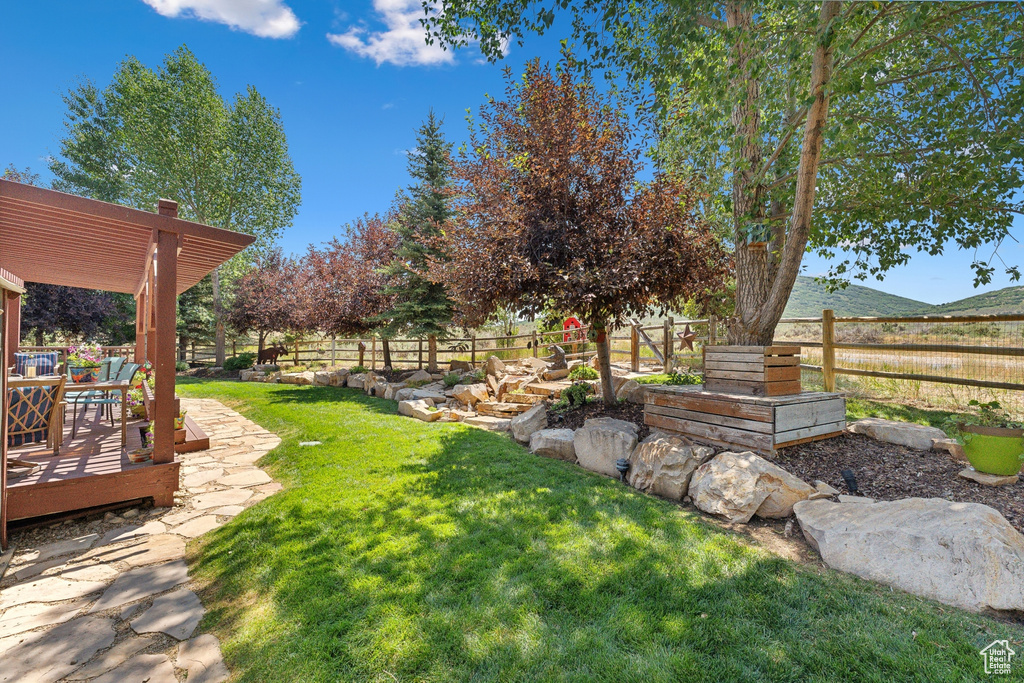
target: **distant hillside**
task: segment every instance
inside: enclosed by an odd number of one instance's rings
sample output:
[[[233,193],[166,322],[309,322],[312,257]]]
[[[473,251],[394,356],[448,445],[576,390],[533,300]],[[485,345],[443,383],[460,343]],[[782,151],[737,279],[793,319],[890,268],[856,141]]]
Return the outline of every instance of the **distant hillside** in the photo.
[[[1024,314],[1024,286],[1016,286],[981,294],[944,304],[932,306],[927,305],[914,313],[921,315],[973,315]]]
[[[890,294],[866,287],[852,284],[845,289],[832,293],[826,292],[825,288],[810,277],[800,276],[797,280],[783,317],[819,317],[824,309],[831,308],[837,316],[895,316],[925,314],[931,306],[926,303]]]

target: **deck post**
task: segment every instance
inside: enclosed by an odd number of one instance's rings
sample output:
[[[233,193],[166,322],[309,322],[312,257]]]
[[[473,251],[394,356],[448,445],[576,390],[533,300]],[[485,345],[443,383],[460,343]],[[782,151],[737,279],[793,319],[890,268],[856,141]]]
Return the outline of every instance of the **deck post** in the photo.
[[[160,230],[158,234],[157,259],[157,273],[155,293],[155,310],[157,325],[154,336],[156,342],[154,367],[156,380],[154,395],[154,429],[155,433],[153,459],[154,463],[168,463],[174,460],[175,377],[176,349],[177,261],[178,233]]]
[[[20,317],[21,297],[20,293],[7,290],[1,290],[6,299],[6,305],[2,306],[4,310],[3,323],[6,334],[6,339],[9,346],[5,350],[5,357],[4,368],[0,368],[0,370],[15,365],[15,354],[18,350],[20,342]]]
[[[146,352],[145,359],[155,366],[156,360],[156,305],[155,278],[154,270],[152,266],[148,269],[146,291],[146,326],[145,330],[146,336]]]
[[[136,330],[134,354],[134,362],[138,364],[143,364],[146,359],[146,313],[147,309],[146,296],[146,290],[144,286],[143,289],[135,296],[136,312]]]

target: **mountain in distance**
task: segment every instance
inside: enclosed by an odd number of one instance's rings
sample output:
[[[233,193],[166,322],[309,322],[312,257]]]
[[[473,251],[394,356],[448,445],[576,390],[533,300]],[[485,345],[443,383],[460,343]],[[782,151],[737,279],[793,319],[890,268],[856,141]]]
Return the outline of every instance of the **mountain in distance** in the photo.
[[[1015,286],[977,295],[941,305],[934,305],[887,293],[860,285],[849,285],[846,289],[830,293],[811,277],[800,276],[797,280],[784,314],[785,318],[802,317],[820,317],[823,309],[832,308],[837,316],[898,316],[935,315],[987,315],[1024,313],[1024,286]]]

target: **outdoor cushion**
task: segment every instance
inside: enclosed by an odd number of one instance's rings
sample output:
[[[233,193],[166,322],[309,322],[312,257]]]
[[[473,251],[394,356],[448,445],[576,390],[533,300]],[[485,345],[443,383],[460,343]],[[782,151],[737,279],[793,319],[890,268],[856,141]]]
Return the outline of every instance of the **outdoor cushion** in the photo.
[[[53,392],[52,387],[32,387],[30,388],[14,388],[10,390],[10,408],[8,414],[8,426],[13,431],[16,427],[20,433],[8,435],[8,447],[14,447],[47,440],[49,426],[47,419],[52,408]]]
[[[26,376],[28,367],[35,367],[37,375],[41,376],[55,374],[59,357],[57,352],[46,352],[44,353],[15,353],[15,374]]]

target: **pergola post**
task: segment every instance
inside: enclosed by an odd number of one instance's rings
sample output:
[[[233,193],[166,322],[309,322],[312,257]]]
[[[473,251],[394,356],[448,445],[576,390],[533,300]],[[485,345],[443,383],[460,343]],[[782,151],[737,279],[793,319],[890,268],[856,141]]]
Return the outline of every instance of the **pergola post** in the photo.
[[[156,380],[154,394],[154,429],[155,435],[153,457],[155,463],[174,462],[175,381],[176,349],[177,265],[179,237],[176,232],[158,230],[155,269],[151,269],[151,281],[154,285],[152,292],[156,326],[153,334],[155,338],[154,369]],[[159,213],[173,217],[177,215],[177,203],[160,200]]]
[[[21,295],[17,292],[5,290],[1,290],[6,299],[4,307],[3,324],[5,328],[8,346],[5,350],[4,368],[15,365],[15,354],[18,350],[20,342],[20,317]]]
[[[155,356],[156,344],[156,314],[157,300],[155,290],[155,273],[151,263],[147,274],[146,297],[146,353],[145,358],[151,363],[155,365],[156,360]],[[155,257],[151,262],[156,263]],[[158,240],[159,236],[154,238]]]
[[[134,362],[142,365],[146,359],[146,298],[145,287],[135,296],[136,312],[136,330],[135,339]]]

